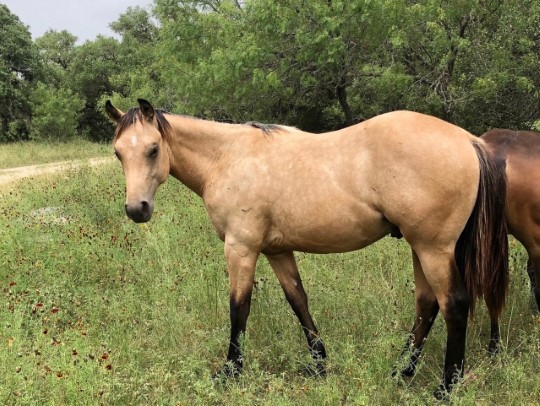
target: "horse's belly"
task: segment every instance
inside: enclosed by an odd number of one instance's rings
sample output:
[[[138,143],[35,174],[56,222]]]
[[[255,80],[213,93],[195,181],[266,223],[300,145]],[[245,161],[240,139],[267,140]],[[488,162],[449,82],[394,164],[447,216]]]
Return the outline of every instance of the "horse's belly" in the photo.
[[[290,251],[298,251],[314,253],[331,253],[353,251],[371,244],[383,237],[391,231],[392,225],[377,211],[365,208],[361,210],[345,210],[337,204],[330,212],[314,214],[305,209],[293,216],[284,216],[276,222],[267,235],[263,249],[264,252]]]

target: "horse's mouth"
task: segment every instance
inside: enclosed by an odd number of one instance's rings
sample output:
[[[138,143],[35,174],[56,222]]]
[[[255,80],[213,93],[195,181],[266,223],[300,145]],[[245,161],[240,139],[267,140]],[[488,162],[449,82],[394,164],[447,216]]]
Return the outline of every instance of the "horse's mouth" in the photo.
[[[136,223],[142,223],[147,222],[151,219],[153,211],[153,205],[152,205],[145,201],[135,204],[130,205],[126,204],[125,207],[126,214],[130,219]]]
[[[144,223],[149,221],[151,217],[151,215],[139,214],[134,215],[132,214],[133,215],[128,215],[129,218],[136,223]]]

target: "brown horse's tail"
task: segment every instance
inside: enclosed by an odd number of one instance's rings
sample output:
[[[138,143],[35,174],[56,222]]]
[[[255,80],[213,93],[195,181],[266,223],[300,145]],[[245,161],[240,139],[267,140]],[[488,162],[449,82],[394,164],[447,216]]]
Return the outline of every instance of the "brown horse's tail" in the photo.
[[[507,227],[504,215],[506,199],[506,185],[505,160],[495,160],[491,157],[482,143],[472,140],[473,145],[479,158],[480,172],[479,188],[476,202],[472,213],[456,245],[455,260],[471,299],[471,314],[473,313],[476,299],[483,296],[486,302],[491,316],[498,318],[503,309],[508,287],[508,246]]]

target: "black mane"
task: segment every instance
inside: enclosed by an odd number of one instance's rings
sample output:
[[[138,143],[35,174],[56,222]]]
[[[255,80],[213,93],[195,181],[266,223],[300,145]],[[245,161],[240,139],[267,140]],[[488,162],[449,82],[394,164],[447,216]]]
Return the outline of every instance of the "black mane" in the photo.
[[[143,117],[142,113],[139,107],[130,108],[123,116],[118,124],[115,133],[115,139],[117,139],[121,134],[124,131],[130,126],[134,124],[138,121],[142,121]],[[170,124],[165,117],[164,115],[169,113],[161,109],[155,109],[155,117],[158,124],[158,129],[164,139],[167,140],[170,138],[172,130]]]
[[[134,124],[138,121],[142,121],[144,119],[141,111],[139,107],[130,108],[123,116],[118,124],[115,133],[115,140],[130,126]],[[157,121],[159,130],[161,134],[166,140],[170,138],[172,131],[170,124],[165,117],[164,114],[172,114],[162,109],[155,109],[155,117]],[[270,134],[274,132],[286,131],[285,127],[279,125],[262,123],[254,121],[249,121],[244,124],[261,130],[265,134]]]
[[[284,131],[285,129],[284,127],[279,125],[273,124],[267,124],[254,121],[250,121],[245,124],[261,130],[264,131],[262,132],[267,134],[278,131]]]

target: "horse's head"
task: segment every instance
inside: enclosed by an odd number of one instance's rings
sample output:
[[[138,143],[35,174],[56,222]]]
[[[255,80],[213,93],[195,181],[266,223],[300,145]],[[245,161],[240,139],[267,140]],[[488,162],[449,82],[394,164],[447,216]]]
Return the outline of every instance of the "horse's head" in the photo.
[[[169,174],[170,166],[168,148],[165,140],[171,127],[160,111],[156,111],[148,101],[139,99],[139,108],[133,108],[124,113],[113,106],[110,101],[106,101],[106,110],[110,118],[117,123],[115,138],[113,143],[115,154],[122,164],[126,182],[126,196],[125,209],[128,217],[138,223],[150,220],[154,206],[154,196],[158,186],[166,180]]]

